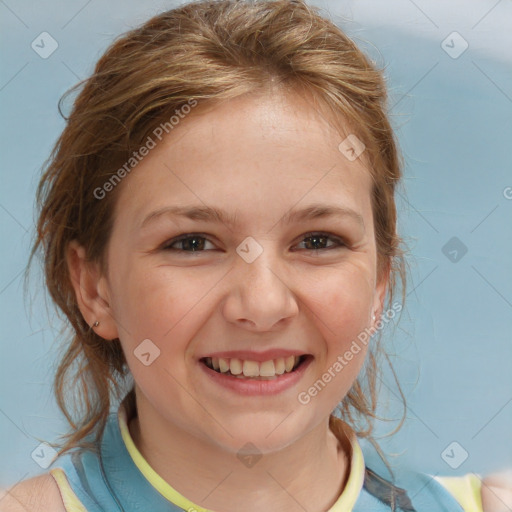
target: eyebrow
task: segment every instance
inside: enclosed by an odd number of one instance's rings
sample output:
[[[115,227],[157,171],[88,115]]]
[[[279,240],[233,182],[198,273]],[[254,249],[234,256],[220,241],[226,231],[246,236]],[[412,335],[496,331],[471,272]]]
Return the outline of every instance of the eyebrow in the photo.
[[[237,215],[228,213],[224,210],[213,207],[189,205],[190,206],[174,206],[166,207],[153,211],[145,217],[141,224],[142,229],[149,223],[163,216],[181,216],[189,219],[217,223],[222,223],[230,227],[237,225]],[[287,224],[321,218],[336,217],[348,217],[355,220],[365,229],[364,219],[361,214],[350,208],[336,205],[317,204],[313,204],[300,210],[290,210],[280,219],[279,224]]]

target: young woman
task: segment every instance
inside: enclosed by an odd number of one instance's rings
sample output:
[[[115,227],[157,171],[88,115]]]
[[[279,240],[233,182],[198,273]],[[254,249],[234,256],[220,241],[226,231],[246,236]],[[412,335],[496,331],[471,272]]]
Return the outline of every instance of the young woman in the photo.
[[[47,284],[53,300],[68,318],[73,334],[56,376],[56,396],[73,429],[49,473],[24,482],[4,500],[5,510],[129,511],[279,511],[341,512],[498,510],[508,491],[492,480],[482,482],[477,475],[442,480],[412,471],[385,472],[369,462],[376,454],[362,451],[358,440],[371,437],[375,410],[380,330],[403,306],[395,297],[404,269],[401,242],[396,230],[395,188],[401,176],[398,152],[386,114],[386,92],[381,75],[348,37],[300,0],[195,2],[163,13],[118,39],[104,54],[78,96],[40,184],[38,237],[33,250],[43,249]],[[79,395],[85,410],[78,421],[72,418],[70,396]]]

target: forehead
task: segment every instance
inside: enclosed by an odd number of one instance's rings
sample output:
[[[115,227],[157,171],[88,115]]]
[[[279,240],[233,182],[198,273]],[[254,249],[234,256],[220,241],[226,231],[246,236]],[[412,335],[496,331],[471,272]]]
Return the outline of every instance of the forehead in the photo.
[[[179,121],[132,171],[123,185],[117,205],[119,215],[130,214],[133,221],[137,221],[149,211],[175,204],[219,205],[222,209],[240,212],[237,218],[246,222],[255,216],[273,218],[296,206],[324,202],[358,210],[363,218],[371,213],[370,194],[371,180],[363,157],[350,161],[338,147],[350,131],[340,134],[327,118],[302,96],[276,94],[244,96],[205,108],[198,107]]]

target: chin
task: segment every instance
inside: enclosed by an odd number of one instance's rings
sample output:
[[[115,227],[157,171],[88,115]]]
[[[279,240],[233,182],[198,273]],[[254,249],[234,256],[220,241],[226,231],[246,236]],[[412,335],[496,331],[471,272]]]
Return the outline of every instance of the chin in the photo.
[[[307,418],[298,418],[297,412],[287,413],[279,412],[272,414],[267,411],[262,411],[256,414],[250,414],[237,418],[224,419],[222,424],[225,430],[219,427],[223,441],[219,444],[224,444],[228,450],[237,454],[241,448],[249,444],[254,445],[258,452],[262,454],[275,452],[284,449],[299,439],[304,435],[304,430],[308,425]],[[218,443],[220,438],[216,438]],[[250,446],[245,449],[250,450]]]

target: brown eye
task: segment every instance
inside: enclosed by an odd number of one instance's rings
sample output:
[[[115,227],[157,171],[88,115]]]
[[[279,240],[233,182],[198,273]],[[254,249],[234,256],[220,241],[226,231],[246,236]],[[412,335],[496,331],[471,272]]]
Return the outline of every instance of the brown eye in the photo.
[[[171,240],[164,245],[163,249],[166,250],[181,252],[204,252],[205,243],[212,243],[204,237],[198,234],[185,234],[187,235],[182,235]],[[178,245],[178,248],[173,247]]]
[[[310,233],[305,236],[304,241],[300,244],[304,243],[307,250],[328,250],[342,247],[346,245],[340,238],[324,233]],[[327,246],[329,240],[335,243]]]

